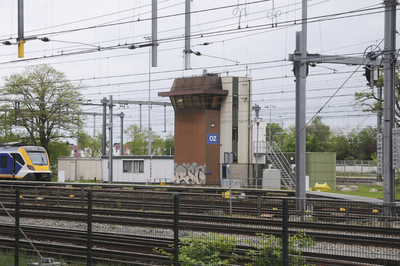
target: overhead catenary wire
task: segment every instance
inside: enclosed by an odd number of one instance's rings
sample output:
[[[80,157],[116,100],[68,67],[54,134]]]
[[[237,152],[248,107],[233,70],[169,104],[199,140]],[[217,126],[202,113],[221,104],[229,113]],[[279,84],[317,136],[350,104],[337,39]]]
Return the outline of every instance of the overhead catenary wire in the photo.
[[[256,96],[264,94],[272,94],[272,92],[264,92],[256,91],[255,89],[255,94],[254,92],[253,96]],[[262,79],[254,80],[254,82],[256,82],[262,80],[269,80],[278,79],[281,77],[272,77],[271,79],[265,78],[267,79]],[[110,84],[110,82],[108,82],[108,88],[112,88],[112,86],[118,86],[121,85],[116,83],[114,84]],[[234,70],[229,70],[230,73],[235,73]],[[94,96],[94,92],[93,94],[84,94],[90,96]],[[157,91],[158,88],[153,89],[155,90],[152,89],[152,91]],[[141,91],[140,89],[138,90],[135,89],[136,92],[140,92]],[[107,87],[107,84],[104,84],[103,87]],[[103,79],[105,77],[95,77]],[[264,68],[262,67],[258,68],[261,70]],[[252,69],[253,71],[257,71],[257,69]],[[89,90],[93,88],[94,86],[93,86],[89,88]],[[99,94],[102,95],[107,94],[106,92],[103,94]],[[159,81],[160,81],[164,80],[160,78]],[[126,83],[128,85],[133,83]],[[239,68],[237,71],[241,71]],[[123,90],[123,92],[126,92],[126,90]],[[286,77],[289,78],[294,78],[292,77]],[[288,66],[288,64],[284,64],[287,66]],[[168,89],[170,88],[166,88],[164,89]],[[201,67],[197,68],[200,69],[200,68]],[[173,73],[172,71],[171,73]],[[310,76],[312,76],[311,74]],[[122,84],[124,84],[123,82]]]

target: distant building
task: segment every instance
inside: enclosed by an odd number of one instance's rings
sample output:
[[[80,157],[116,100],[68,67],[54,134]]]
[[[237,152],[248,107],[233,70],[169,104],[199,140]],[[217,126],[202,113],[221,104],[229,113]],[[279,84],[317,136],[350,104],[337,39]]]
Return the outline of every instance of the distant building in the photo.
[[[80,149],[78,145],[70,144],[71,152],[70,157],[88,157],[85,155],[85,151]],[[120,150],[121,146],[120,143],[114,143],[113,148],[113,154],[114,156],[118,156],[121,155]],[[124,144],[124,155],[129,155],[130,153],[130,148],[128,144]],[[107,150],[107,155],[108,153],[108,148]]]
[[[71,153],[70,157],[85,157],[83,152],[80,149],[78,145],[71,144],[69,145],[71,149]]]

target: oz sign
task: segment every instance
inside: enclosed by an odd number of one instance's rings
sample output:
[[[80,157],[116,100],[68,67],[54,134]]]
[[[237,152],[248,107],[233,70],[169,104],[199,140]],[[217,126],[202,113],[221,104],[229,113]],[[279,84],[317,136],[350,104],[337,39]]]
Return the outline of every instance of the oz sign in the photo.
[[[207,134],[207,144],[219,144],[219,135],[217,134]]]

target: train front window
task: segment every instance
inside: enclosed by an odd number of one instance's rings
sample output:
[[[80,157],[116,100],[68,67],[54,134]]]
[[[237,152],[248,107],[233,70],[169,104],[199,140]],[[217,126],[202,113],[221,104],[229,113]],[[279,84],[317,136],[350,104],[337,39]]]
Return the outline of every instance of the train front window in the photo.
[[[28,154],[31,160],[33,165],[46,165],[48,164],[47,159],[46,153],[44,152],[28,152]]]

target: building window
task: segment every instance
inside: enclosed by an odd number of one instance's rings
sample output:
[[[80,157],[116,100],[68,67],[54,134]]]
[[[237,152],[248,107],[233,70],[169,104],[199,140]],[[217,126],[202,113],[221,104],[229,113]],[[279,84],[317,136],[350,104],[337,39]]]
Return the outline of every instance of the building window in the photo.
[[[227,166],[226,165],[222,165],[222,179],[226,179],[227,177]]]
[[[143,173],[144,171],[144,161],[142,160],[138,160],[126,161],[127,160],[123,161],[123,172],[126,173]]]
[[[238,129],[237,127],[233,127],[232,130],[232,141],[237,142],[238,140]]]
[[[123,172],[133,172],[133,161],[123,161]]]
[[[234,109],[234,110],[238,109],[238,95],[233,95],[232,100],[232,109]]]
[[[137,173],[138,173],[138,168],[139,170],[138,166],[139,162],[137,161],[135,161],[134,164],[134,172]]]

